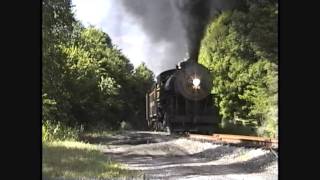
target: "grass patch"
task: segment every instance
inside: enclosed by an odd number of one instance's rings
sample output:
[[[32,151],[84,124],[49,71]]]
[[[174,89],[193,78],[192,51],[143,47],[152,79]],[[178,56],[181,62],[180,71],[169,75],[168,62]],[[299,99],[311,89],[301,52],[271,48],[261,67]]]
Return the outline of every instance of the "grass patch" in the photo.
[[[123,165],[112,161],[105,155],[101,151],[101,146],[74,141],[56,141],[52,142],[43,142],[43,163],[42,170],[43,178],[59,178],[76,179],[91,178],[108,179],[118,177],[129,177],[138,176],[137,172],[125,170]]]

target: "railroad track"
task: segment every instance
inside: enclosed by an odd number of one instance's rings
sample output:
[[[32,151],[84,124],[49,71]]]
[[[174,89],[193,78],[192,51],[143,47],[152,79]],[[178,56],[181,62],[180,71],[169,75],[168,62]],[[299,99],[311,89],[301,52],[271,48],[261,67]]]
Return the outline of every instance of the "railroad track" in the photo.
[[[217,143],[230,144],[245,146],[256,147],[260,147],[272,149],[278,149],[278,140],[269,138],[258,137],[252,136],[235,135],[225,134],[214,134],[210,135],[192,134],[187,134],[187,137],[194,140],[203,140]]]

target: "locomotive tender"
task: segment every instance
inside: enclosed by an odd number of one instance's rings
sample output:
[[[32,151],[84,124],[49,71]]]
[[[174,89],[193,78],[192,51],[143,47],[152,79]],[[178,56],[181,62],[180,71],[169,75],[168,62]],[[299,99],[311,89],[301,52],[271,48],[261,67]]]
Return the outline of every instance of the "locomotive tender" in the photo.
[[[187,60],[179,63],[175,69],[168,70],[161,73],[157,76],[157,81],[146,95],[146,119],[148,123],[148,127],[153,130],[160,131],[164,130],[170,133],[175,132],[190,132],[213,133],[219,122],[220,122],[218,114],[212,103],[212,94],[210,94],[212,87],[212,77],[208,69],[195,61]]]

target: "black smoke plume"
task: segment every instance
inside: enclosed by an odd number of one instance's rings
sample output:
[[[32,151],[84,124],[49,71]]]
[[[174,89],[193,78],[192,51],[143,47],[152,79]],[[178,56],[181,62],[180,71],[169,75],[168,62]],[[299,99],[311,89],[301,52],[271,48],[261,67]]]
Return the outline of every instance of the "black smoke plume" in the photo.
[[[128,12],[134,16],[145,32],[153,43],[153,47],[149,47],[148,54],[150,58],[147,62],[147,64],[154,64],[158,61],[159,62],[158,67],[152,67],[157,71],[161,71],[174,67],[176,63],[186,58],[190,58],[190,60],[197,61],[199,50],[201,40],[208,21],[214,17],[219,12],[227,9],[234,8],[239,0],[121,0],[122,4]],[[156,54],[157,48],[161,48],[164,54]]]
[[[201,39],[203,35],[204,29],[208,21],[210,13],[210,2],[206,0],[178,0],[176,4],[177,9],[179,10],[181,19],[184,29],[186,33],[187,49],[188,54],[191,61],[197,61]]]

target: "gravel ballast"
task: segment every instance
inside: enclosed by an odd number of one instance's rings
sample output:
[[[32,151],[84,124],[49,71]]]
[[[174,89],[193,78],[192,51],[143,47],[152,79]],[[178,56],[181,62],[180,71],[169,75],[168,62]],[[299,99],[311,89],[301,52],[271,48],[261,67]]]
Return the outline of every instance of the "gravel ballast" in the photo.
[[[278,179],[278,165],[277,156],[269,150],[265,150],[260,148],[254,148],[238,147],[229,145],[215,144],[208,142],[203,142],[191,140],[183,137],[179,137],[169,136],[165,133],[159,133],[143,131],[130,131],[124,133],[121,139],[117,139],[104,146],[104,153],[114,160],[126,164],[128,169],[141,172],[144,176],[142,179],[215,179],[243,179],[248,180],[252,179],[257,180],[274,180]]]

